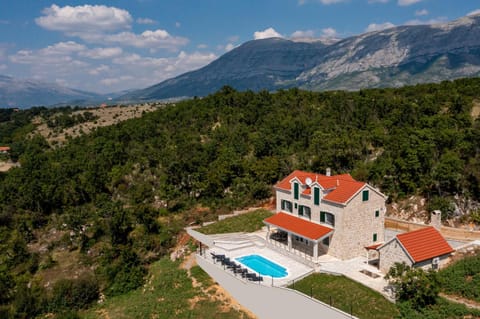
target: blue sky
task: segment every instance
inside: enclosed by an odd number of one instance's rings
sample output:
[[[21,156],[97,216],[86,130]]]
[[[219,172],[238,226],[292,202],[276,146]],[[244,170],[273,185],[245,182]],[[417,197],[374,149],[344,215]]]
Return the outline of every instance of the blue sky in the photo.
[[[476,0],[222,0],[123,0],[90,2],[86,1],[0,0],[0,74],[24,79],[28,78],[57,83],[79,89],[103,93],[135,88],[143,88],[174,76],[203,66],[235,47],[249,40],[274,36],[289,38],[342,38],[394,26],[408,24],[439,23],[455,19],[480,10],[480,1]]]

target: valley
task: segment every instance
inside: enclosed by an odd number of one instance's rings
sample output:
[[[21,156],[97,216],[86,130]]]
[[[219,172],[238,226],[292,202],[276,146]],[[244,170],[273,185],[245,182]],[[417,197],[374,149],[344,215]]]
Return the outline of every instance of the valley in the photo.
[[[311,92],[293,89],[270,93],[238,92],[228,86],[208,97],[183,101],[163,106],[113,108],[95,110],[52,109],[42,108],[16,111],[4,110],[0,127],[0,144],[12,147],[10,156],[22,166],[0,174],[0,231],[2,252],[0,274],[3,278],[1,314],[22,312],[30,317],[65,313],[65,306],[59,303],[58,294],[74,287],[90,287],[92,299],[106,298],[105,310],[113,316],[110,307],[128,309],[130,317],[146,315],[135,307],[121,304],[130,296],[148,304],[149,314],[160,313],[154,300],[169,298],[165,293],[174,284],[159,280],[151,299],[142,300],[142,287],[148,287],[149,273],[170,256],[182,237],[184,227],[210,221],[233,210],[271,203],[271,186],[295,168],[313,171],[351,172],[356,179],[370,182],[387,194],[393,212],[402,218],[421,221],[433,210],[440,209],[444,212],[444,223],[456,226],[473,224],[478,228],[478,135],[478,120],[475,116],[480,85],[479,79],[463,79],[455,81],[392,89],[375,89],[356,92]],[[85,127],[118,119],[113,125],[99,126],[90,132],[77,126],[78,136],[66,137],[61,148],[37,132],[46,126],[40,120],[57,119],[58,128],[72,121]],[[78,317],[99,315],[104,312],[92,303],[79,306],[71,311]],[[195,243],[186,241],[184,250],[195,251]],[[171,277],[183,280],[185,274],[169,273]],[[80,112],[94,112],[92,115],[79,117]],[[192,288],[190,298],[199,292]],[[238,312],[230,318],[245,316]]]

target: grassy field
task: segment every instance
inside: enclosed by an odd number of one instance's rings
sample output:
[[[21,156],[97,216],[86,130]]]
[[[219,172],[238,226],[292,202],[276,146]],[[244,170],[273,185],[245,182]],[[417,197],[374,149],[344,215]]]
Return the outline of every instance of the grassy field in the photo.
[[[261,209],[233,217],[222,220],[204,227],[198,229],[199,232],[206,234],[217,234],[221,233],[242,232],[252,232],[256,231],[260,229],[264,226],[263,221],[264,219],[273,215],[270,211],[262,209]]]
[[[129,318],[155,318],[160,319],[183,318],[191,318],[208,319],[212,318],[223,319],[234,319],[249,318],[246,313],[232,308],[230,304],[217,298],[213,282],[203,270],[197,266],[191,268],[191,275],[194,279],[189,276],[187,271],[179,268],[179,263],[170,261],[167,257],[152,265],[146,284],[142,287],[129,293],[108,299],[103,303],[91,308],[87,311],[80,313],[81,318],[89,319],[104,318],[114,318],[118,319]]]
[[[467,256],[466,258],[457,261],[453,264],[439,272],[441,280],[442,290],[449,295],[457,295],[473,301],[480,302],[480,255],[478,251],[477,254],[472,256]]]
[[[343,276],[336,276],[316,273],[311,275],[289,287],[295,289],[324,302],[344,311],[363,319],[390,319],[395,317],[398,313],[396,306],[384,298],[381,294]]]

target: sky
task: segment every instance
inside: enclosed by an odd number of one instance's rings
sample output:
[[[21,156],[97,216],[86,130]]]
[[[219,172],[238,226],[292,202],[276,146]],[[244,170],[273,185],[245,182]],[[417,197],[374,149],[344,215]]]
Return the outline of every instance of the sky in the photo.
[[[399,25],[437,23],[453,20],[472,13],[480,13],[480,0],[115,0],[82,1],[0,0],[0,74],[20,79],[32,79],[55,83],[77,89],[100,93],[118,92],[123,90],[144,88],[180,74],[202,67],[239,45],[251,40],[277,36],[289,39],[300,38],[343,38]]]

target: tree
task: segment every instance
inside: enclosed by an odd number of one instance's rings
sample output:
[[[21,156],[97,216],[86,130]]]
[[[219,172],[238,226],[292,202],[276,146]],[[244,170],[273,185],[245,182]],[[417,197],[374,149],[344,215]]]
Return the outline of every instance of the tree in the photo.
[[[404,263],[395,263],[390,269],[385,278],[387,279],[394,288],[397,301],[404,302],[408,302],[417,310],[436,303],[437,298],[439,291],[439,282],[437,273],[433,270],[425,271],[420,268],[413,268],[407,265]]]

